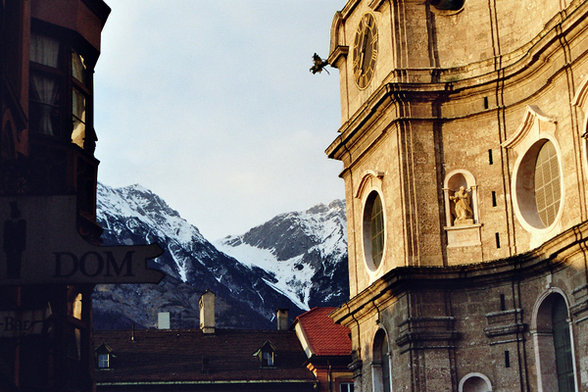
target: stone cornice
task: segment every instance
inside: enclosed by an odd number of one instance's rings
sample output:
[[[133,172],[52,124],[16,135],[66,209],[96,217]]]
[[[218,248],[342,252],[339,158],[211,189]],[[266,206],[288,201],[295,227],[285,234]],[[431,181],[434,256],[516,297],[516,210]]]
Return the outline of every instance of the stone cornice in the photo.
[[[424,102],[431,102],[442,99],[446,99],[447,92],[451,89],[451,85],[443,83],[386,83],[379,88],[369,99],[355,115],[340,128],[340,135],[331,144],[326,150],[327,157],[335,159],[341,159],[341,155],[344,149],[349,149],[354,143],[354,141],[361,137],[359,131],[364,130],[372,124],[383,117],[385,113],[385,109],[392,105],[397,105],[402,106],[409,103]],[[392,122],[416,120],[437,120],[434,118],[418,118],[405,115],[402,110],[392,119]]]
[[[508,258],[489,262],[443,267],[400,267],[393,269],[332,313],[331,317],[338,323],[345,325],[352,324],[352,318],[360,320],[364,313],[368,314],[371,309],[375,308],[374,303],[386,303],[414,289],[422,290],[433,289],[449,289],[454,290],[460,288],[477,287],[481,285],[512,281],[519,281],[560,269],[574,262],[579,255],[583,259],[584,253],[588,253],[588,220],[569,229],[548,241],[538,248],[529,252]]]
[[[349,50],[349,46],[337,45],[331,52],[327,60],[329,64],[333,66],[334,67],[338,68],[338,63],[343,57],[343,59],[347,57]]]

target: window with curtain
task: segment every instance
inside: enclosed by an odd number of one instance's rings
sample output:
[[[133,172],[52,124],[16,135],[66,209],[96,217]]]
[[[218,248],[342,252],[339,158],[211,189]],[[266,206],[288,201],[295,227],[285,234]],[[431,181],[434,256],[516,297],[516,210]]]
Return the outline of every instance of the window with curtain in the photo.
[[[35,134],[46,135],[68,140],[84,149],[88,123],[88,111],[91,94],[90,87],[91,72],[83,55],[73,47],[52,37],[33,33],[31,37],[30,52],[30,129]]]
[[[32,33],[30,47],[30,60],[32,64],[30,72],[30,99],[31,129],[35,132],[46,135],[55,136],[59,135],[60,108],[62,104],[60,91],[63,74],[59,68],[59,62],[60,42],[54,39]]]

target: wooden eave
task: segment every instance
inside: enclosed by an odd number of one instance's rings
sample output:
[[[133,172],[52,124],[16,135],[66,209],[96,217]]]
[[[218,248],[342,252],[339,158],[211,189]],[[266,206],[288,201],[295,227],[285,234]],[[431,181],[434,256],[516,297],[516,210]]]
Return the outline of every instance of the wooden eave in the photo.
[[[82,0],[85,5],[100,19],[103,28],[109,15],[112,9],[102,0]]]

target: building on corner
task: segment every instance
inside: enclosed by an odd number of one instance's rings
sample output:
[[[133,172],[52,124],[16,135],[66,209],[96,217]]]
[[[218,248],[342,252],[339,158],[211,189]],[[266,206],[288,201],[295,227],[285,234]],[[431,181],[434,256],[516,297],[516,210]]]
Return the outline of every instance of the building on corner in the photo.
[[[349,335],[349,329],[341,325],[335,324],[328,315],[337,308],[327,307],[315,307],[297,317],[292,326],[300,342],[307,357],[307,368],[313,372],[318,382],[318,392],[354,392],[352,373],[347,366],[351,361],[351,341]]]
[[[41,229],[56,225],[63,231],[68,228],[84,242],[97,245],[101,231],[96,222],[96,177],[98,162],[94,155],[96,136],[93,126],[93,71],[99,55],[101,31],[111,9],[101,0],[2,0],[0,4],[0,285],[0,391],[92,391],[93,353],[91,345],[91,295],[94,284],[84,283],[51,282],[42,277],[37,281],[37,266],[47,266],[49,260],[33,256],[49,246],[53,234]],[[52,209],[56,200],[67,205],[63,211]],[[50,222],[45,213],[54,214]]]

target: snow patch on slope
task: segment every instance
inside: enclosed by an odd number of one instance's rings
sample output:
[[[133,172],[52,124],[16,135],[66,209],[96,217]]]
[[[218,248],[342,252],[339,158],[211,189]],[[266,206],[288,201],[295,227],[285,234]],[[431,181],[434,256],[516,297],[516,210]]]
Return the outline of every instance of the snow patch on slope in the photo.
[[[346,239],[344,201],[336,200],[327,205],[320,204],[305,211],[281,214],[265,224],[252,229],[248,233],[238,236],[229,236],[215,242],[215,247],[250,268],[258,267],[268,272],[276,281],[265,281],[275,289],[303,308],[308,310],[314,283],[312,278],[319,274],[331,274],[336,268],[328,262],[339,261],[346,256]],[[323,261],[317,263],[317,258]]]
[[[215,247],[222,252],[229,255],[250,268],[257,267],[262,269],[269,273],[275,280],[274,282],[264,279],[268,285],[286,296],[299,307],[305,310],[309,310],[308,302],[312,285],[311,279],[315,272],[314,268],[301,262],[302,255],[297,256],[286,260],[278,260],[271,250],[257,248],[245,243],[239,245],[234,247],[221,240],[215,243]]]
[[[170,253],[176,263],[179,276],[183,282],[187,282],[187,267],[183,259],[175,256],[173,249],[175,244],[178,249],[187,247],[194,242],[205,242],[204,238],[196,227],[190,224],[178,214],[178,212],[172,209],[158,196],[142,186],[137,184],[119,188],[114,188],[98,183],[97,190],[97,214],[101,216],[103,221],[106,225],[106,229],[115,231],[115,234],[121,234],[126,229],[132,230],[144,224],[151,229],[145,237],[145,243],[150,243],[152,238],[173,238],[170,245]],[[121,217],[125,222],[126,228],[116,227],[111,222],[121,222]],[[128,245],[133,244],[122,237],[122,242]]]

